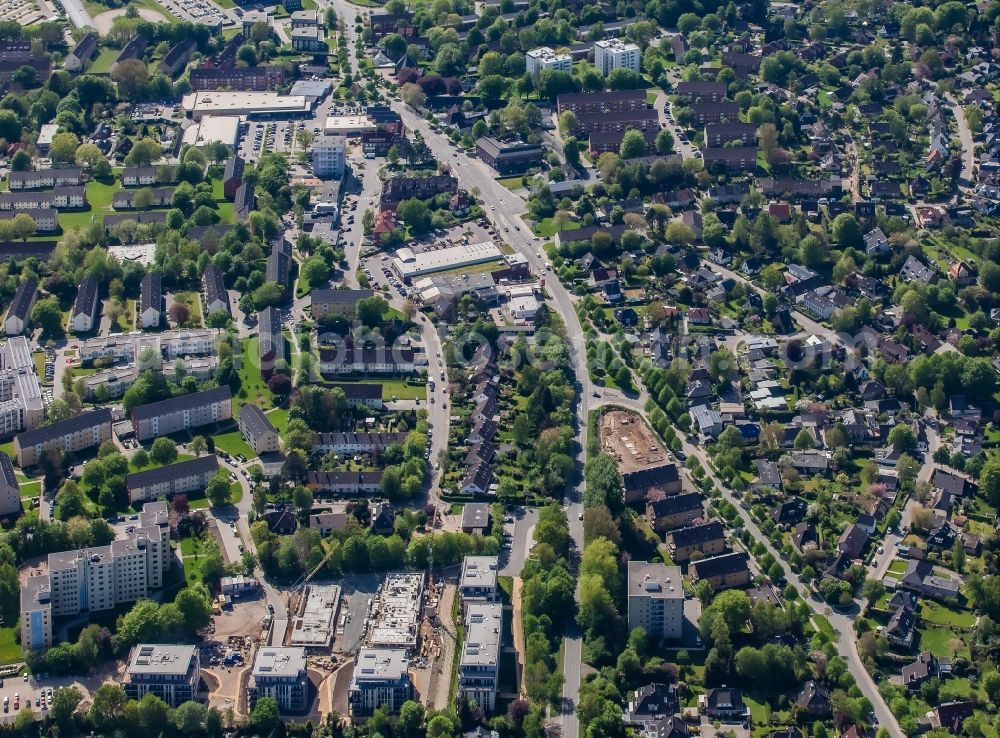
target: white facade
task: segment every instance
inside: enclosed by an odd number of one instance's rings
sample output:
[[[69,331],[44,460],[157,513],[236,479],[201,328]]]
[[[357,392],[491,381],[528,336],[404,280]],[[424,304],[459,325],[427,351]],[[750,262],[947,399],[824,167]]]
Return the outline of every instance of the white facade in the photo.
[[[465,623],[465,642],[459,666],[458,694],[470,702],[474,702],[486,712],[492,712],[495,707],[499,681],[499,666],[500,644],[502,635],[503,607],[501,603],[472,603],[467,607]]]
[[[339,177],[344,175],[346,159],[346,139],[341,136],[321,136],[314,141],[312,151],[312,161],[314,174],[318,177]]]
[[[619,39],[607,39],[598,41],[594,45],[595,66],[602,75],[607,76],[611,71],[621,68],[628,69],[638,74],[641,66],[641,55],[639,47],[634,44],[624,42]]]
[[[628,629],[643,627],[651,638],[668,640],[679,639],[682,635],[684,616],[684,594],[680,567],[632,560],[628,565]]]
[[[572,57],[568,54],[559,54],[549,47],[540,47],[527,52],[526,57],[526,70],[531,76],[536,77],[546,70],[572,72]]]

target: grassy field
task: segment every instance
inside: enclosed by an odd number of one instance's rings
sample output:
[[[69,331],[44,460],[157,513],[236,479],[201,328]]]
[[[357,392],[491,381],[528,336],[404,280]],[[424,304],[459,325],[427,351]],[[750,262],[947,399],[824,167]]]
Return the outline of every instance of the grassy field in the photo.
[[[975,624],[976,616],[971,612],[958,610],[945,607],[938,603],[930,601],[923,601],[920,610],[920,617],[926,623],[948,627],[970,628]]]
[[[180,327],[187,328],[196,328],[202,326],[202,314],[200,296],[198,293],[192,291],[176,292],[173,297],[173,302],[185,304],[189,311],[189,319]]]
[[[111,48],[105,48],[100,53],[90,67],[89,72],[95,74],[106,74],[110,73],[110,69],[118,54],[119,50]]]
[[[276,429],[281,433],[286,427],[288,420],[288,410],[281,408],[276,408],[266,412],[268,418]]]
[[[950,642],[955,639],[962,640],[958,634],[947,628],[938,628],[917,628],[920,635],[920,649],[929,651],[938,657],[952,657]],[[962,648],[958,654],[969,658],[969,647],[963,643]]]
[[[201,556],[207,552],[207,547],[203,538],[184,537],[180,541],[180,547],[183,558],[185,580],[189,585],[202,581],[202,571],[200,561]],[[190,507],[198,509],[194,502],[190,501]],[[204,504],[200,507],[207,507],[207,500],[203,498]]]
[[[500,185],[510,190],[519,189],[523,187],[522,177],[520,176],[501,178],[497,180]]]
[[[112,213],[111,206],[113,195],[120,187],[119,182],[114,179],[109,180],[92,180],[86,184],[86,193],[89,206],[87,210],[60,212],[58,220],[63,231],[73,227],[85,227],[96,220],[103,220],[103,216]]]
[[[15,638],[15,627],[0,628],[0,664],[10,664],[23,660],[23,653]]]
[[[337,379],[338,384],[354,383],[367,384],[382,384],[382,398],[387,401],[392,400],[393,396],[400,400],[424,399],[426,396],[426,388],[424,384],[412,385],[406,384],[405,380],[401,379],[395,379],[367,380],[363,381],[355,380],[347,380]]]
[[[42,479],[37,479],[26,482],[22,482],[20,485],[20,497],[23,499],[40,496],[42,485]]]
[[[898,576],[902,576],[905,572],[907,568],[907,563],[900,559],[894,559],[891,563],[888,569],[888,573]]]
[[[239,430],[236,430],[213,437],[215,447],[228,453],[231,455],[242,454],[248,458],[256,457],[256,455],[244,439]]]
[[[554,218],[549,217],[540,221],[533,228],[535,235],[545,238],[552,238],[557,232],[557,227]],[[579,224],[572,222],[565,224],[562,230],[565,231],[574,230],[580,228]]]
[[[256,336],[242,341],[241,365],[238,372],[240,380],[240,389],[234,398],[233,407],[234,417],[237,413],[239,408],[248,403],[253,403],[264,409],[270,408],[273,403],[273,395],[261,375],[258,358],[259,354],[259,340]]]

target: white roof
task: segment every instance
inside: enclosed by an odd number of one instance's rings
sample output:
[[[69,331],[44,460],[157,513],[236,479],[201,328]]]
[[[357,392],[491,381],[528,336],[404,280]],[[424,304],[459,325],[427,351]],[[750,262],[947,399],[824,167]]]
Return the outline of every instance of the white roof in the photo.
[[[414,256],[410,261],[409,256],[413,252],[404,248],[397,252],[397,257],[393,262],[395,268],[402,276],[411,277],[499,260],[503,257],[501,250],[493,241],[471,244],[464,244],[439,250],[423,252]]]
[[[277,92],[261,91],[201,91],[185,95],[182,101],[183,110],[199,115],[251,114],[255,112],[307,112],[310,108],[308,100],[304,95],[281,95]]]
[[[185,130],[183,140],[185,144],[196,146],[203,146],[213,142],[218,142],[231,147],[235,146],[237,141],[240,121],[240,116],[223,116],[205,115],[200,121]]]

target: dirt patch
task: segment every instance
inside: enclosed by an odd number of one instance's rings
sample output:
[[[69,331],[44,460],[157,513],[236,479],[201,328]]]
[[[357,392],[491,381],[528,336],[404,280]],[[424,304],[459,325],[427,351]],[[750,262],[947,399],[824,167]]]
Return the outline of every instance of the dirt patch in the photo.
[[[107,35],[111,29],[115,18],[121,16],[125,15],[126,8],[118,8],[103,12],[93,17],[94,24],[98,32],[102,35]],[[152,9],[140,8],[137,13],[142,19],[151,22],[165,22],[169,20],[165,15]]]
[[[618,460],[619,470],[624,473],[640,470],[668,461],[666,451],[644,420],[633,413],[616,410],[605,413],[601,418],[600,427],[600,440],[602,450]]]

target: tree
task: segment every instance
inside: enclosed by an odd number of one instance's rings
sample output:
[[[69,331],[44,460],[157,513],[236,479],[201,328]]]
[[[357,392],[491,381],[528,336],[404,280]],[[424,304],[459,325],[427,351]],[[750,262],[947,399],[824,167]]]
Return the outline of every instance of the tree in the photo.
[[[431,219],[430,210],[424,202],[416,198],[411,198],[400,203],[397,209],[397,213],[402,222],[411,229],[414,235],[421,236],[425,235],[431,228]]]
[[[159,465],[165,465],[171,463],[177,459],[177,448],[173,441],[165,437],[155,439],[150,450],[150,458]]]
[[[624,134],[620,145],[619,154],[623,160],[643,156],[646,154],[646,141],[644,136],[640,131],[633,129],[629,129]]]
[[[148,166],[162,155],[162,150],[158,142],[151,138],[143,138],[136,142],[125,159],[125,164],[129,166]]]
[[[111,74],[112,80],[117,83],[119,92],[124,97],[134,100],[144,94],[146,85],[149,80],[149,71],[146,63],[140,59],[128,59],[116,65]]]
[[[980,487],[983,491],[990,504],[996,507],[1000,506],[1000,455],[990,455],[983,466],[980,475]]]
[[[269,697],[261,697],[257,701],[255,706],[251,714],[251,724],[256,731],[261,735],[268,735],[273,728],[277,723],[279,716],[279,709],[277,701],[273,698]]]
[[[190,310],[186,304],[182,302],[175,302],[171,304],[168,312],[171,320],[175,326],[182,326],[188,323],[190,316]]]
[[[225,473],[221,472],[211,479],[206,487],[206,496],[214,507],[220,507],[229,503],[230,499],[230,486],[228,478]]]
[[[76,687],[69,687],[61,687],[54,690],[49,713],[51,717],[59,728],[60,734],[68,735],[72,734],[74,723],[74,715],[77,707],[84,697]]]
[[[381,322],[383,316],[388,309],[388,303],[382,298],[376,295],[371,297],[359,299],[356,305],[356,313],[358,318],[365,326],[370,327],[374,326]]]
[[[60,488],[55,497],[55,513],[57,520],[66,521],[74,517],[87,514],[87,506],[85,496],[74,481],[67,479]]]
[[[831,230],[834,240],[843,247],[860,247],[862,243],[862,236],[860,227],[854,215],[849,213],[842,213],[833,220]]]
[[[17,149],[11,158],[10,167],[12,171],[27,171],[31,169],[32,165],[32,159],[30,154],[24,149]]]
[[[293,489],[293,502],[299,513],[300,518],[306,519],[311,511],[313,503],[313,496],[308,487],[299,485]]]
[[[31,319],[33,323],[41,328],[44,334],[51,336],[61,336],[63,333],[63,315],[58,302],[54,297],[49,297],[36,302],[31,311]]]
[[[97,730],[111,732],[120,724],[125,715],[125,709],[128,699],[121,685],[107,682],[99,687],[93,696],[93,701],[89,713],[89,720]]]
[[[802,428],[798,433],[794,441],[794,448],[797,450],[805,450],[815,448],[815,442],[813,437],[806,428]]]
[[[318,255],[310,258],[303,264],[300,270],[300,278],[304,280],[310,287],[315,288],[321,286],[329,279],[330,269],[325,259]]]
[[[207,451],[207,442],[204,436],[199,435],[194,437],[188,445],[191,452],[195,454],[196,457],[200,456]]]
[[[426,103],[426,95],[418,85],[412,83],[408,83],[401,86],[399,90],[400,98],[405,104],[415,109],[422,108]]]
[[[656,153],[661,154],[668,154],[673,152],[675,143],[673,136],[669,129],[664,128],[657,133],[655,140]]]
[[[909,451],[916,447],[916,439],[912,429],[909,425],[903,424],[897,424],[888,434],[888,442],[896,451]]]
[[[53,162],[64,163],[70,163],[74,162],[77,149],[80,145],[80,141],[75,134],[68,132],[63,132],[55,135],[52,140],[49,150],[49,157]]]
[[[211,604],[207,593],[202,587],[185,587],[179,591],[174,601],[184,618],[185,627],[189,632],[193,632],[208,625],[211,619]]]

